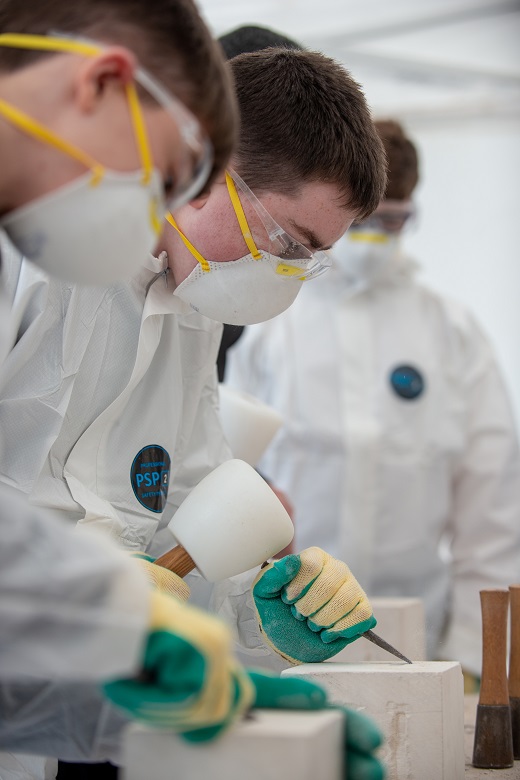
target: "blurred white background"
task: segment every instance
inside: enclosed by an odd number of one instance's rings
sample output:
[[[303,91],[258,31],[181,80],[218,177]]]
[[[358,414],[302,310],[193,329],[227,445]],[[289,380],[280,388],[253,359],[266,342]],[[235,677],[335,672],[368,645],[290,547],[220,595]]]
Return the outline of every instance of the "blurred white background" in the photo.
[[[197,0],[204,15],[216,36],[243,24],[259,24],[283,32],[306,46],[341,60],[362,85],[375,118],[393,117],[402,122],[420,151],[422,180],[415,194],[420,213],[416,230],[406,238],[406,245],[422,266],[424,281],[463,302],[474,312],[493,344],[509,388],[518,423],[520,417],[520,0],[298,0]]]

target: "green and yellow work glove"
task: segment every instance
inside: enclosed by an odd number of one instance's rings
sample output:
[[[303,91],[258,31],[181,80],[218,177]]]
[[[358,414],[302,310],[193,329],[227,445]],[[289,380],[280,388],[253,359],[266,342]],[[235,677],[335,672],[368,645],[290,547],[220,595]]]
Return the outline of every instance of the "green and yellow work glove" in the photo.
[[[254,687],[254,700],[252,704],[253,709],[312,710],[337,709],[345,714],[344,747],[344,776],[350,780],[383,780],[385,772],[381,763],[374,754],[382,741],[382,734],[373,721],[364,714],[343,707],[330,704],[327,700],[327,693],[321,686],[302,678],[280,677],[261,671],[247,670]],[[184,734],[185,739],[195,742],[209,739],[217,734],[216,729],[203,729]]]
[[[314,710],[337,709],[345,715],[344,746],[344,776],[350,780],[382,780],[385,773],[382,765],[374,753],[382,742],[382,734],[374,722],[364,714],[328,703],[326,691],[318,685],[302,678],[280,677],[264,672],[247,670],[254,685],[255,697],[252,707],[256,709]]]
[[[383,741],[381,732],[374,722],[363,713],[342,706],[328,705],[332,709],[336,709],[343,712],[345,716],[345,739],[344,746],[345,750],[344,777],[349,780],[383,780],[386,773],[383,765],[374,753]]]
[[[203,730],[200,739],[209,739],[224,729],[248,710],[254,698],[254,687],[249,677],[233,657],[231,651],[232,639],[227,627],[219,619],[154,589],[151,593],[151,616],[149,633],[144,650],[143,668],[139,678],[110,681],[103,686],[105,694],[112,702],[134,718],[159,727],[171,729],[179,733]]]
[[[132,552],[131,555],[136,558],[144,569],[150,583],[153,587],[162,592],[173,596],[184,602],[188,601],[190,594],[190,588],[184,580],[174,573],[163,567],[158,566],[154,563],[155,559],[147,554],[139,552]]]
[[[368,598],[346,564],[336,559],[318,547],[311,547],[296,555],[289,555],[263,568],[254,581],[252,591],[260,627],[269,645],[281,656],[294,663],[320,662],[332,657],[376,624]]]

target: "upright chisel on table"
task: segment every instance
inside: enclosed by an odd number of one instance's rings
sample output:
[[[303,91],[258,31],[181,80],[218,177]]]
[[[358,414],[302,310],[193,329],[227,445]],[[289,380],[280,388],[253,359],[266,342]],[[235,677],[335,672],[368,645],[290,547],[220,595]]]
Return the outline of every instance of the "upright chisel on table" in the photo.
[[[482,645],[482,667],[481,684],[474,739],[473,766],[480,768],[500,769],[513,766],[513,755],[511,721],[506,665],[507,645],[507,624],[509,601],[509,590],[480,590],[483,640]]]

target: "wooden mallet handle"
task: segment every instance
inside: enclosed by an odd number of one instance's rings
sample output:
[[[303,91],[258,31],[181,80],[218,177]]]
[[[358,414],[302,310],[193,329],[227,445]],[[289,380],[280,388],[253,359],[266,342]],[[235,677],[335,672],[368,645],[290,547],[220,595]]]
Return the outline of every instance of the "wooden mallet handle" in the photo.
[[[506,666],[507,648],[507,627],[509,600],[509,590],[480,590],[483,637],[482,660],[482,675],[479,702],[480,705],[509,705],[509,697]]]
[[[177,546],[155,560],[155,564],[165,568],[183,578],[197,566],[187,551],[180,545]]]

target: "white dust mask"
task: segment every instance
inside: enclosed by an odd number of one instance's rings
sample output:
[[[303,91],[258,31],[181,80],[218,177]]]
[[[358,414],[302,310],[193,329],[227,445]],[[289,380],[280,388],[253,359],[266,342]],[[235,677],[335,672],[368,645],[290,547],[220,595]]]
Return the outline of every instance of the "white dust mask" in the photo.
[[[23,132],[73,158],[89,171],[69,183],[29,202],[5,215],[0,222],[12,241],[24,255],[48,273],[74,283],[104,285],[133,276],[155,245],[162,230],[166,207],[161,174],[153,165],[148,138],[135,84],[131,81],[125,87],[130,116],[141,165],[141,169],[130,172],[118,172],[109,169],[14,106],[0,99],[0,115]],[[211,152],[197,136],[198,122],[142,69],[137,67],[134,76],[156,100],[159,107],[173,115],[186,161],[193,159],[195,175],[182,177],[179,169],[176,184],[183,187],[182,202],[195,193],[189,187],[198,187],[206,180],[211,164]],[[102,52],[102,45],[92,42],[58,37],[4,34],[0,38],[0,46],[67,52],[93,57]],[[183,166],[187,175],[192,167]]]
[[[9,213],[0,223],[20,252],[48,273],[75,283],[104,285],[131,276],[139,267],[156,242],[160,231],[161,221],[159,217],[165,211],[160,174],[154,169],[147,185],[143,185],[141,172],[123,173],[105,171],[102,180],[93,187],[90,173],[82,176],[68,184]]]
[[[193,309],[218,322],[235,325],[248,325],[265,321],[279,314],[289,307],[297,295],[304,281],[294,278],[288,279],[277,276],[272,258],[269,254],[260,252],[261,257],[256,259],[250,254],[236,260],[225,262],[208,262],[209,271],[204,271],[199,263],[186,279],[176,289],[173,293],[190,305]]]
[[[363,290],[375,286],[393,272],[394,263],[399,254],[400,243],[398,235],[392,235],[382,232],[365,231],[357,229],[352,229],[344,234],[335,244],[332,251],[335,265],[348,283],[357,290]]]
[[[250,252],[238,259],[220,262],[205,259],[179,229],[171,213],[167,218],[197,262],[196,267],[173,293],[190,305],[195,310],[216,321],[234,325],[248,325],[265,321],[281,313],[293,303],[303,282],[319,275],[330,267],[331,259],[324,252],[312,252],[288,235],[273,219],[247,186],[234,171],[227,171],[226,178],[228,192],[245,242]],[[253,237],[237,192],[237,187],[259,216],[271,251],[258,249]]]

